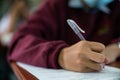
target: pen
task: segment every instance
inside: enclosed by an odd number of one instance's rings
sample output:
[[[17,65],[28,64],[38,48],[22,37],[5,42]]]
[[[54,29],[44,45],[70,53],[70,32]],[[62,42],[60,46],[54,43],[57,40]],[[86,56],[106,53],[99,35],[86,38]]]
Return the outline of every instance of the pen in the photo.
[[[84,36],[81,34],[81,32],[84,33],[86,32],[80,28],[75,21],[71,19],[67,19],[67,22],[68,24],[72,29],[75,33],[81,40],[85,40]]]

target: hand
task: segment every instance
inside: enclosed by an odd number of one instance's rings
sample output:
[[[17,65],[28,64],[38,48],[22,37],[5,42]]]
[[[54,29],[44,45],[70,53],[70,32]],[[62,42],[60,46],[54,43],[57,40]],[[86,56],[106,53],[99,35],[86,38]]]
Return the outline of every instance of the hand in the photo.
[[[116,61],[116,60],[120,55],[120,48],[116,45],[118,44],[110,44],[112,45],[108,45],[103,52],[104,55],[108,58],[109,62],[107,63],[112,63],[112,62]]]
[[[85,41],[81,41],[69,47],[62,49],[60,53],[58,61],[60,66],[65,69],[73,71],[81,72],[85,72],[98,71],[102,70],[103,66],[102,64],[107,62],[107,58],[102,54],[101,53],[105,48],[105,46],[100,43],[94,42]]]

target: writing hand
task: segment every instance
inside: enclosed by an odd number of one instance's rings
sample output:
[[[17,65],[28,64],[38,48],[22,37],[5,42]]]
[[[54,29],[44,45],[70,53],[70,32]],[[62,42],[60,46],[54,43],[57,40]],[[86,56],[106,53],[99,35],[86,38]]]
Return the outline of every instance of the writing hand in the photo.
[[[107,62],[107,58],[102,54],[101,55],[102,51],[106,48],[105,47],[103,44],[95,42],[91,42],[83,40],[84,41],[81,41],[69,47],[67,47],[61,50],[58,61],[60,66],[65,69],[73,71],[81,72],[85,72],[98,71],[102,70],[103,66],[102,64]]]

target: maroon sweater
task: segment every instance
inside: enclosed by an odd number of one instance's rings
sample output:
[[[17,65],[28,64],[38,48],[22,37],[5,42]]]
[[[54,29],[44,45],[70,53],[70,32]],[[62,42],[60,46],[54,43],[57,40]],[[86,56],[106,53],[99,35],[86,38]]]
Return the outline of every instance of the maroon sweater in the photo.
[[[21,26],[15,34],[12,40],[9,50],[8,55],[8,59],[9,61],[13,60],[18,61],[29,64],[37,66],[39,66],[51,68],[59,68],[58,61],[58,56],[61,49],[65,47],[69,46],[79,41],[80,41],[78,37],[76,35],[68,25],[66,21],[69,18],[75,20],[80,27],[87,32],[84,34],[83,35],[85,36],[86,40],[93,41],[97,41],[107,45],[114,41],[115,42],[116,42],[120,41],[120,1],[118,0],[114,0],[114,2],[108,5],[111,11],[109,14],[99,11],[97,12],[87,12],[82,9],[78,8],[80,9],[69,8],[68,5],[68,1],[66,0],[47,0],[43,5],[39,7],[37,11],[31,15],[29,19]]]

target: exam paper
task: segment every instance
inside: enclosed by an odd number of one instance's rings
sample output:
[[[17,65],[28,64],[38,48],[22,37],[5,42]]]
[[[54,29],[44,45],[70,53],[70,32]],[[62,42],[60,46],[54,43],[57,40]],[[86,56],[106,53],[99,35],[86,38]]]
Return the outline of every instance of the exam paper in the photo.
[[[120,80],[120,69],[118,68],[107,66],[105,66],[105,67],[102,71],[98,72],[82,73],[69,71],[62,69],[51,69],[39,67],[29,65],[18,62],[17,63],[18,65],[26,70],[32,74],[37,78],[41,80]]]

